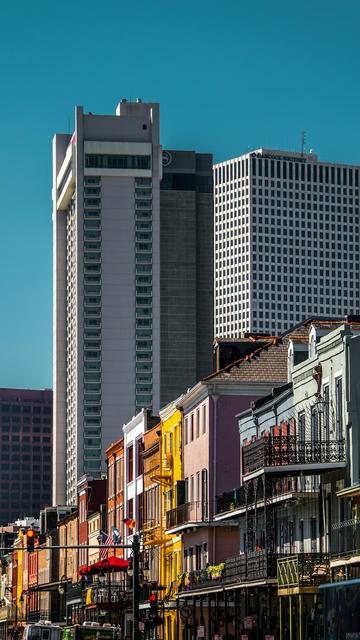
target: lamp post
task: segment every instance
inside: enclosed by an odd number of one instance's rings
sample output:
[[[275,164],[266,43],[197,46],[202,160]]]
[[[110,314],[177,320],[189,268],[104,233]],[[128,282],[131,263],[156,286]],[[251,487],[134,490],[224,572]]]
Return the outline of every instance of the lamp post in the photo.
[[[64,605],[63,609],[65,613],[65,615],[61,617],[66,619],[65,620],[66,626],[68,622],[67,615],[66,592],[67,590],[67,577],[68,576],[64,575],[60,578],[60,581],[58,587],[58,592],[60,596],[65,596],[64,599]],[[61,610],[61,604],[60,606],[60,612]]]
[[[132,543],[133,561],[133,608],[133,629],[132,640],[139,640],[140,636],[139,621],[139,604],[140,594],[139,571],[139,567],[140,545],[139,536],[136,534],[134,534]]]

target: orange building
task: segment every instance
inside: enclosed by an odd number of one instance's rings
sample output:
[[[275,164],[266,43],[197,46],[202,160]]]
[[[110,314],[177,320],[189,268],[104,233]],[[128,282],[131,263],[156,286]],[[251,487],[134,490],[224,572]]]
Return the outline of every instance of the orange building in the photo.
[[[114,526],[118,530],[123,541],[124,539],[124,526],[123,522],[124,516],[124,440],[122,436],[119,440],[109,446],[106,451],[107,473],[107,511],[106,515],[107,527],[107,533],[111,534]],[[116,549],[115,555],[119,557],[123,556],[123,549]]]

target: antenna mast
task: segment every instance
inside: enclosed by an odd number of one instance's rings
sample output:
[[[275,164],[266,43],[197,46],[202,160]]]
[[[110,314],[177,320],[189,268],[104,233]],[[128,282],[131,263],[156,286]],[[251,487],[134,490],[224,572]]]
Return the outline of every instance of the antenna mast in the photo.
[[[306,131],[304,130],[302,130],[301,135],[301,156],[303,157],[305,154],[305,149],[306,135]]]

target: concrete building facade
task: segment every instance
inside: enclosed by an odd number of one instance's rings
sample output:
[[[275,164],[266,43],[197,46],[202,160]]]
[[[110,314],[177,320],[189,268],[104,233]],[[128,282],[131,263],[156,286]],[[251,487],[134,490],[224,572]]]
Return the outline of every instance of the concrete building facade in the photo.
[[[76,502],[76,481],[84,472],[98,478],[104,470],[105,449],[118,439],[118,426],[127,422],[144,407],[157,412],[162,404],[195,382],[200,372],[209,372],[212,364],[206,353],[212,337],[212,231],[213,221],[211,156],[192,152],[162,152],[159,140],[159,104],[121,100],[114,116],[85,114],[82,107],[77,107],[74,135],[56,134],[53,145],[54,324],[54,453],[53,466],[54,484],[53,503]],[[204,304],[195,303],[201,287]],[[164,164],[165,180],[159,193]]]
[[[214,166],[215,204],[215,336],[239,337],[242,332],[269,332],[278,335],[297,323],[311,316],[337,317],[360,312],[360,290],[358,285],[360,253],[359,245],[359,167],[318,161],[317,155],[265,149],[260,149]]]

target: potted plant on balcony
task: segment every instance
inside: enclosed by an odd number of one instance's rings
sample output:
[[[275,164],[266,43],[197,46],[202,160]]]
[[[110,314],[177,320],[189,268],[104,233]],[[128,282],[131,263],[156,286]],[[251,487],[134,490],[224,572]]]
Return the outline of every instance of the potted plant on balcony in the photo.
[[[224,569],[224,563],[221,563],[217,565],[209,565],[206,570],[208,575],[211,579],[212,580],[220,580],[222,576],[222,573]]]

